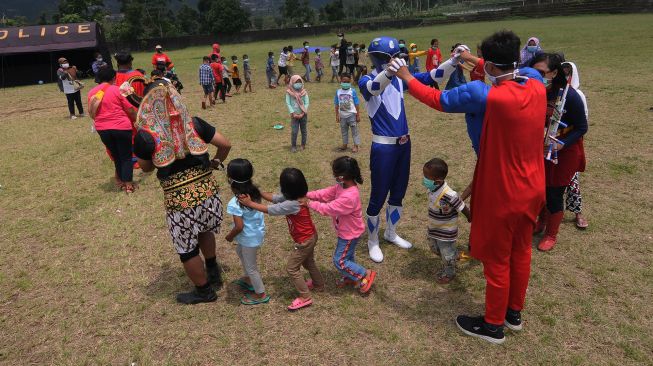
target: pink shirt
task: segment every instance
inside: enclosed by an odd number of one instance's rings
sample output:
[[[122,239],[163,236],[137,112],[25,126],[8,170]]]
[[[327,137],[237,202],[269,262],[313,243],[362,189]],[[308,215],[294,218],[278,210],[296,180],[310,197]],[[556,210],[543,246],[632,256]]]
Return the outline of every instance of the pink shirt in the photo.
[[[94,119],[95,129],[99,131],[104,130],[132,130],[132,123],[128,116],[127,111],[134,107],[120,93],[119,86],[111,85],[106,88],[99,108]],[[106,83],[102,83],[89,91],[88,96],[89,103],[94,95],[105,87]]]
[[[310,200],[309,207],[324,216],[331,216],[333,225],[339,238],[349,240],[359,238],[365,231],[365,227],[362,215],[361,201],[358,186],[354,186],[344,189],[339,185],[336,185],[320,190],[308,192],[307,196]]]

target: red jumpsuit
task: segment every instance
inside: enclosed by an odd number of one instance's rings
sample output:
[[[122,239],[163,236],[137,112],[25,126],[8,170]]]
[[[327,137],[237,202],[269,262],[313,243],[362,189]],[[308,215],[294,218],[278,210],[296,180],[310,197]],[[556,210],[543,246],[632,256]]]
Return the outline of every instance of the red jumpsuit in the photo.
[[[503,325],[507,308],[522,311],[530,273],[532,234],[537,216],[545,202],[545,178],[543,154],[543,134],[542,121],[546,114],[546,91],[537,73],[520,70],[520,74],[532,77],[524,82],[504,81],[490,88],[479,80],[444,92],[427,87],[415,79],[408,84],[410,93],[427,105],[444,112],[484,112],[478,159],[474,175],[471,204],[472,218],[470,237],[471,255],[483,262],[486,281],[486,299],[485,322],[496,325]]]

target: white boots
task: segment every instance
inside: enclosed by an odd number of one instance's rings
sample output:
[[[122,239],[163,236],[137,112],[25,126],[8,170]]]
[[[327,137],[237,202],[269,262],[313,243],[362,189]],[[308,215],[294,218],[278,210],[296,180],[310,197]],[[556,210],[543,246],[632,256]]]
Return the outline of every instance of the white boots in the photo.
[[[384,239],[402,248],[407,249],[412,248],[412,244],[404,239],[398,236],[396,232],[396,228],[401,218],[402,211],[402,207],[388,205],[386,208],[386,215],[387,227],[384,233]],[[368,238],[368,248],[370,257],[373,261],[378,263],[382,262],[384,257],[379,245],[379,239],[380,221],[379,216],[368,216],[367,222]]]

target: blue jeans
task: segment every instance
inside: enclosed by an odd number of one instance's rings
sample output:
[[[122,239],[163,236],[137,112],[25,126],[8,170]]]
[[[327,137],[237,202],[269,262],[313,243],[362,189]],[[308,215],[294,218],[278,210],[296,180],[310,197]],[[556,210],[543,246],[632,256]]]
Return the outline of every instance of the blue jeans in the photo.
[[[355,253],[356,247],[360,238],[349,240],[338,238],[336,249],[333,256],[333,262],[337,270],[346,277],[352,280],[359,281],[365,278],[366,272],[365,268],[355,262]]]
[[[310,78],[311,68],[310,64],[305,64],[304,67],[305,67],[305,71],[304,80],[306,81],[310,81]]]

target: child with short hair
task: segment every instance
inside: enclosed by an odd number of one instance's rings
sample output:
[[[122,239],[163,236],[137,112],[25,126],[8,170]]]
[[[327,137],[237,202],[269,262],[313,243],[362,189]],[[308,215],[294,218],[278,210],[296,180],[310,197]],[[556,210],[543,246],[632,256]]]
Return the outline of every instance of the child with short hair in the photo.
[[[212,105],[214,104],[212,95],[215,82],[212,69],[210,65],[210,58],[207,56],[203,56],[203,62],[199,68],[199,82],[203,89],[203,96],[201,104],[203,109],[207,109],[207,100]]]
[[[255,305],[269,302],[270,296],[266,295],[264,285],[257,264],[257,256],[265,235],[264,215],[260,212],[241,205],[238,200],[239,196],[246,195],[256,202],[260,202],[262,197],[260,191],[252,182],[253,172],[253,167],[247,159],[238,158],[230,161],[227,167],[227,178],[234,196],[227,205],[227,213],[232,215],[235,224],[225,239],[229,242],[236,241],[236,253],[240,259],[244,272],[244,276],[235,282],[245,290],[252,292],[254,294],[246,293],[241,299],[241,303],[245,305]]]
[[[242,196],[239,201],[246,206],[273,216],[285,215],[291,236],[294,242],[294,249],[289,256],[287,264],[287,271],[299,294],[288,307],[288,311],[295,311],[311,305],[313,301],[310,294],[310,290],[323,291],[325,281],[315,262],[314,252],[318,237],[309,209],[305,206],[300,205],[298,200],[305,198],[308,191],[308,186],[305,178],[301,170],[294,168],[287,168],[282,171],[279,179],[280,193],[274,194],[267,192],[262,192],[262,197],[274,204],[266,205],[252,201],[249,196]],[[309,272],[311,280],[306,281],[301,272],[302,265]]]
[[[294,70],[294,62],[297,58],[295,54],[294,53],[293,47],[294,46],[291,45],[287,46],[288,51],[287,54],[287,69],[289,77],[291,77],[295,75]]]
[[[302,65],[304,66],[305,70],[304,78],[305,82],[310,82],[310,75],[311,71],[310,60],[309,43],[310,42],[307,41],[303,42],[303,47],[301,57]]]
[[[223,65],[223,84],[224,92],[226,97],[231,97],[230,90],[231,92],[232,84],[230,78],[231,74],[228,66],[226,57],[221,57],[221,61]]]
[[[242,84],[240,77],[238,66],[238,61],[237,56],[234,55],[231,57],[232,63],[230,70],[232,78],[233,85],[234,85],[236,90],[234,94],[239,94],[240,92],[240,88]]]
[[[324,189],[308,192],[305,200],[300,200],[305,205],[322,215],[332,217],[332,222],[338,236],[336,247],[333,257],[334,266],[344,276],[335,284],[339,287],[350,285],[358,287],[361,294],[368,293],[376,278],[376,272],[365,268],[355,262],[355,250],[361,236],[366,230],[363,220],[359,188],[357,184],[362,184],[363,182],[358,164],[354,158],[344,156],[336,159],[332,162],[332,172],[337,184]]]
[[[348,41],[347,45],[346,64],[346,65],[348,72],[352,75],[354,74],[355,64],[355,51],[352,43]]]
[[[330,64],[332,71],[332,77],[330,81],[333,84],[334,80],[339,82],[338,69],[340,64],[339,53],[338,49],[337,48],[337,44],[336,46],[335,44],[331,46],[330,57]]]
[[[285,85],[288,85],[289,81],[288,66],[287,68],[288,56],[289,52],[288,51],[288,47],[283,47],[282,51],[280,54],[278,62],[279,75],[278,76],[276,85],[280,87],[280,81],[283,74],[284,76],[284,81]]]
[[[288,109],[290,113],[291,121],[291,152],[296,152],[297,148],[296,143],[299,130],[301,130],[301,149],[304,150],[307,142],[307,113],[310,101],[302,79],[299,75],[294,75],[290,78],[290,82],[288,85],[285,98]]]
[[[275,83],[275,66],[276,66],[273,58],[274,54],[272,51],[268,52],[268,57],[266,65],[266,77],[268,85],[269,88],[272,89],[276,88]]]
[[[252,69],[249,63],[249,59],[247,54],[246,54],[244,55],[243,56],[243,68],[245,81],[244,92],[247,93],[248,91],[248,86],[249,88],[249,92],[253,94],[251,80],[252,73]]]
[[[324,67],[323,63],[321,59],[321,52],[319,48],[316,48],[315,51],[316,56],[315,57],[315,64],[316,76],[315,80],[320,83],[324,72],[323,71]]]
[[[224,68],[217,55],[213,54],[211,57],[211,63],[210,65],[212,69],[215,81],[215,85],[213,97],[214,103],[219,97],[225,104],[225,94],[223,80],[223,74]]]
[[[458,255],[456,247],[456,241],[458,234],[458,217],[460,211],[471,221],[470,210],[456,192],[449,187],[445,180],[448,173],[448,166],[442,159],[433,158],[423,166],[423,185],[428,191],[429,202],[428,209],[429,218],[428,231],[428,239],[432,251],[442,258],[443,267],[438,273],[437,283],[448,284],[455,276],[455,263]]]
[[[358,128],[358,122],[360,122],[359,105],[359,99],[356,90],[351,87],[351,75],[347,73],[343,73],[340,77],[341,82],[341,86],[336,92],[334,100],[336,121],[340,126],[343,144],[338,151],[343,151],[347,150],[349,135],[349,129],[351,128],[352,139],[354,144],[352,151],[354,153],[358,152],[360,143],[360,136]]]

